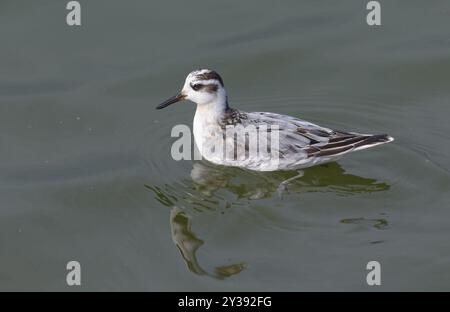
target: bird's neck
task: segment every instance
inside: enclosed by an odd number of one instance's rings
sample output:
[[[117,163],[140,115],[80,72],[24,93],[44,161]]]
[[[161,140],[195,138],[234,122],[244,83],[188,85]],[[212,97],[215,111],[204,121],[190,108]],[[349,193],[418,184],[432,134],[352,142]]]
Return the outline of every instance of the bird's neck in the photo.
[[[208,122],[213,122],[221,120],[229,108],[227,98],[223,97],[224,98],[219,98],[214,101],[207,103],[197,104],[195,116],[196,119],[199,118],[204,120]]]

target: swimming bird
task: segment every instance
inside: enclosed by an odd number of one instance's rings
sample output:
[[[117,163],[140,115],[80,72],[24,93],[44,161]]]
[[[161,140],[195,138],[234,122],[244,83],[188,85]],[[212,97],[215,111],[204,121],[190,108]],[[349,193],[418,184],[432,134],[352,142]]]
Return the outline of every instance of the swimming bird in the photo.
[[[364,134],[330,129],[295,117],[268,112],[246,112],[230,107],[223,80],[217,72],[207,69],[200,69],[192,72],[188,75],[182,89],[179,93],[155,107],[159,110],[182,100],[189,100],[197,104],[193,125],[194,140],[198,149],[203,157],[215,164],[238,167],[259,171],[296,170],[335,161],[347,154],[394,141],[392,137],[386,134]],[[269,146],[270,153],[252,153],[252,144],[247,128],[255,129],[268,132],[268,139],[263,142],[277,143]],[[256,145],[265,147],[255,149],[259,152],[268,145],[261,145],[260,139]],[[234,135],[227,135],[230,127],[235,129]],[[217,152],[218,147],[222,147],[226,152]]]

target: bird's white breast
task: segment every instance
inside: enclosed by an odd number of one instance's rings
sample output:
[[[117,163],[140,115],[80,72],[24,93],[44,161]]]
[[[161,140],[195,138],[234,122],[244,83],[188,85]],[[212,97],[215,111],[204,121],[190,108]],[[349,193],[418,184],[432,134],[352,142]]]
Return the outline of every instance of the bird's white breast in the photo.
[[[194,117],[193,126],[194,140],[198,149],[201,153],[202,150],[203,138],[203,120],[199,113],[197,111]]]
[[[197,109],[194,118],[193,126],[194,140],[199,151],[203,158],[217,164],[223,164],[224,162],[223,154],[224,146],[223,136],[224,132],[220,124],[220,121],[223,116],[220,112],[209,109],[202,109],[202,107],[197,107]]]

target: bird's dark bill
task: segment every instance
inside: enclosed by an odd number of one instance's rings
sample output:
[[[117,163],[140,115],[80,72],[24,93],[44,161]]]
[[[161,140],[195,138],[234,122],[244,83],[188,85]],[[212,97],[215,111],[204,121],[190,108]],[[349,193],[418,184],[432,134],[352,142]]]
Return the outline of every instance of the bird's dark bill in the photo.
[[[178,94],[168,99],[156,107],[156,109],[161,109],[166,107],[170,105],[178,102],[184,100],[185,96],[181,94]]]

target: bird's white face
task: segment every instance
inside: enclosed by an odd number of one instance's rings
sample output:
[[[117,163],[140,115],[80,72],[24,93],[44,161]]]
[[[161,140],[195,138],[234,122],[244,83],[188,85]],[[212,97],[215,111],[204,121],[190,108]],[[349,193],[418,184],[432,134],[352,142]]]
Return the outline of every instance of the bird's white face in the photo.
[[[203,105],[212,103],[217,101],[219,97],[224,95],[224,89],[220,81],[216,78],[208,77],[211,72],[209,71],[203,70],[201,71],[195,71],[189,74],[186,79],[183,88],[181,92],[185,97],[186,99],[191,101],[199,105]]]
[[[214,106],[210,108],[218,109],[226,107],[227,97],[222,78],[214,71],[206,69],[194,71],[187,76],[183,87],[179,94],[169,99],[157,107],[159,109],[163,108],[169,105],[182,100],[189,100],[200,106]]]

